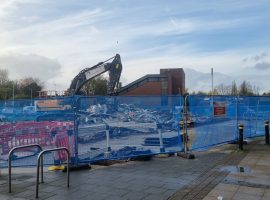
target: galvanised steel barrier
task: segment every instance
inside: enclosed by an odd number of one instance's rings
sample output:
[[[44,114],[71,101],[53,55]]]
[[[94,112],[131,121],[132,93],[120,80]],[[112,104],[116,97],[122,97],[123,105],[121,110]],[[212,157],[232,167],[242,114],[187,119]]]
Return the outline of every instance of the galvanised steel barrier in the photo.
[[[37,161],[37,167],[36,184],[36,198],[38,198],[39,184],[39,176],[40,166],[41,168],[41,183],[44,183],[43,168],[43,154],[51,152],[61,151],[65,151],[67,155],[67,187],[69,187],[70,181],[70,172],[69,168],[70,162],[70,154],[69,150],[65,147],[58,147],[60,148],[56,148],[44,150],[39,153]]]
[[[32,145],[27,145],[15,147],[11,149],[8,155],[8,179],[9,193],[11,193],[11,174],[12,162],[11,164],[12,160],[12,156],[15,151],[21,149],[29,148],[33,147],[37,147],[39,151],[42,151],[42,147],[40,145],[36,144],[30,144]],[[43,174],[43,167],[42,170],[41,168],[42,172],[41,173]],[[43,163],[42,164],[43,166]]]

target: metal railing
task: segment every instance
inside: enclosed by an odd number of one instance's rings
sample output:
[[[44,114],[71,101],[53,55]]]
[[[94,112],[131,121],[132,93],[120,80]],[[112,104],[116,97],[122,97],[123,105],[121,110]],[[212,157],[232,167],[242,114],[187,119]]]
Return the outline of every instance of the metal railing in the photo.
[[[39,169],[41,166],[41,183],[44,183],[43,172],[43,154],[50,152],[56,151],[60,151],[62,150],[66,151],[68,159],[67,160],[67,187],[69,187],[70,177],[69,167],[70,159],[70,154],[69,150],[65,147],[58,147],[60,148],[56,148],[44,150],[39,153],[37,161],[37,168],[36,185],[36,198],[38,198],[39,182]]]
[[[19,149],[29,148],[33,147],[37,147],[40,151],[42,151],[42,147],[40,145],[36,144],[33,144],[29,145],[25,145],[12,148],[9,152],[8,157],[8,181],[9,189],[9,193],[11,193],[11,168],[12,166],[11,167],[12,156],[14,152],[15,151]],[[43,168],[42,170],[42,175],[43,173]],[[42,164],[43,166],[43,163]]]

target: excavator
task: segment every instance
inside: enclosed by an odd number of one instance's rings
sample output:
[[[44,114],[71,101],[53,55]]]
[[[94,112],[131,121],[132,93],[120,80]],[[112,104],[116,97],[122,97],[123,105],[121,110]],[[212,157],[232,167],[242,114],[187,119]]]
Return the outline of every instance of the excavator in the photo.
[[[69,88],[65,94],[65,95],[69,96],[78,95],[82,95],[81,91],[80,90],[87,82],[104,73],[107,72],[109,73],[109,77],[107,90],[107,94],[110,95],[116,95],[116,91],[119,87],[120,86],[119,82],[122,70],[122,67],[121,58],[119,54],[117,54],[113,57],[112,57],[89,68],[86,68],[79,72],[72,81]],[[63,110],[67,110],[66,106],[57,99],[49,99],[45,100],[39,100],[35,101],[35,107],[37,111],[42,111]],[[41,97],[48,97],[46,91],[43,93],[39,93],[44,95],[40,96]]]
[[[86,68],[81,71],[72,81],[70,86],[68,90],[70,96],[71,95],[76,95],[80,94],[80,90],[87,82],[104,73],[108,71],[109,73],[108,90],[107,94],[112,96],[115,92],[118,87],[119,89],[119,81],[121,74],[122,70],[122,66],[121,59],[119,54],[116,54],[115,56],[97,64],[90,68]]]

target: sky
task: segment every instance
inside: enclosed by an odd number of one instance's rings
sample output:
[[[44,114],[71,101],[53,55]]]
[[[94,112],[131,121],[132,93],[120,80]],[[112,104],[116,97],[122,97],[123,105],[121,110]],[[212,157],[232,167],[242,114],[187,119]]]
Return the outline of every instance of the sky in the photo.
[[[7,68],[11,79],[20,79],[31,76],[38,78],[45,84],[46,89],[64,90],[68,88],[72,79],[85,67],[90,67],[119,53],[122,59],[123,69],[121,81],[125,85],[147,74],[158,74],[160,68],[175,68],[182,67],[186,72],[186,87],[191,91],[196,90],[209,91],[211,86],[210,68],[214,68],[214,86],[221,83],[230,84],[234,79],[239,83],[244,79],[260,87],[261,92],[270,91],[270,0],[225,0],[221,1],[211,0],[136,0],[132,1],[124,0],[90,0],[0,0],[0,69]],[[198,74],[204,75],[204,79],[198,79]]]

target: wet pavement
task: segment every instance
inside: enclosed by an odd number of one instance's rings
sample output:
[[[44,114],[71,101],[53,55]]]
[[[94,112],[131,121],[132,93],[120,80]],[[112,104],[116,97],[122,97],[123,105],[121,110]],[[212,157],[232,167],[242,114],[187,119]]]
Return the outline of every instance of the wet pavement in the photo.
[[[244,148],[248,150],[248,155],[237,165],[243,169],[238,171],[231,168],[229,168],[230,173],[202,200],[213,200],[218,198],[225,200],[225,199],[240,200],[270,200],[270,155],[269,157],[270,150],[270,146],[264,145],[262,141],[258,141],[254,144],[249,144]]]
[[[96,200],[109,199],[114,199],[118,200],[127,199],[146,200],[151,199],[155,200],[176,199],[202,199],[206,200],[215,199],[255,199],[270,199],[270,158],[269,156],[270,148],[261,143],[261,140],[256,139],[256,141],[246,145],[243,152],[237,150],[237,145],[226,145],[214,148],[208,151],[195,153],[196,159],[190,160],[175,156],[169,157],[155,157],[149,161],[132,161],[116,164],[109,166],[95,166],[90,170],[72,171],[70,179],[70,187],[66,188],[66,173],[60,172],[45,172],[44,177],[45,183],[40,184],[39,199],[54,200],[92,199]],[[35,194],[36,168],[16,168],[13,170],[12,183],[12,193],[8,194],[7,179],[7,170],[2,168],[0,178],[0,200],[13,199],[17,200],[30,199],[36,199]]]

